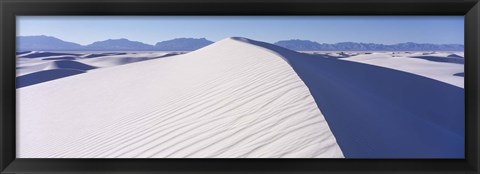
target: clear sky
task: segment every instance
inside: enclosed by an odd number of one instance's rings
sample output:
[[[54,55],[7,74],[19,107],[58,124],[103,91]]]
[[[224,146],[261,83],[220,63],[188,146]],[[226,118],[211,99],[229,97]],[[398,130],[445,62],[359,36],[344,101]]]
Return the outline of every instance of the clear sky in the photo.
[[[280,40],[297,39],[312,40],[320,43],[357,42],[392,44],[406,42],[445,44],[464,44],[464,16],[332,16],[206,16],[118,16],[17,16],[17,36],[45,35],[56,37],[60,39],[85,45],[97,41],[124,38],[149,44],[154,44],[160,41],[183,37],[194,38],[206,38],[213,41],[217,41],[227,37],[239,36],[272,43]]]

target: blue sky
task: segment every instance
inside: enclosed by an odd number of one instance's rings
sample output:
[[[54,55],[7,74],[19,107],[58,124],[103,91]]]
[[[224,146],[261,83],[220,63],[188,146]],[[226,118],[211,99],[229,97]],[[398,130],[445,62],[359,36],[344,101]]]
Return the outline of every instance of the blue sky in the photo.
[[[84,45],[103,40],[124,38],[149,44],[154,44],[159,41],[183,37],[194,38],[206,38],[213,41],[217,41],[227,37],[240,36],[272,43],[280,40],[297,39],[312,40],[320,43],[357,42],[392,44],[406,42],[445,44],[464,44],[464,16],[335,16],[210,16],[123,16],[17,16],[17,36],[23,36],[42,35],[53,36],[63,40],[78,43]]]

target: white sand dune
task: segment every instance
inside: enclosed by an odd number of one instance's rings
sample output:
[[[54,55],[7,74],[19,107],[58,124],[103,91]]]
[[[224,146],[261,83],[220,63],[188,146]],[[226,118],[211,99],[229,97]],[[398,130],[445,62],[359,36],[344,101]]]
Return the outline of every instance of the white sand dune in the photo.
[[[67,53],[45,52],[32,51],[30,52],[23,53],[17,56],[17,88],[24,87],[62,78],[87,72],[95,69],[121,65],[154,59],[178,55],[179,53],[172,52],[172,53],[167,52],[151,53],[133,53],[129,54],[125,53],[102,53],[98,54],[82,53]]]
[[[19,88],[37,84],[42,83],[53,80],[79,74],[84,73],[90,70],[97,68],[92,66],[81,63],[76,61],[64,60],[58,60],[56,61],[51,61],[41,64],[17,68],[17,75],[16,84],[17,88]]]
[[[463,58],[449,58],[447,57],[453,54],[445,53],[437,53],[425,55],[421,53],[403,54],[379,53],[375,53],[371,54],[354,56],[342,59],[345,60],[368,64],[383,67],[394,69],[419,75],[440,81],[459,87],[464,88],[464,77],[456,75],[454,74],[463,73],[464,71],[464,65],[457,63],[451,63],[459,59],[463,62]],[[448,62],[448,59],[453,59],[452,62]]]
[[[228,38],[190,53],[165,59],[155,59],[119,66],[114,66],[128,61],[112,61],[107,59],[83,59],[75,61],[91,66],[106,67],[84,73],[17,89],[17,158],[181,158],[185,157],[196,158],[266,158],[292,157],[297,158],[342,158],[343,154],[325,119],[306,85],[288,63],[278,54],[266,48],[259,47],[237,39]],[[139,60],[148,56],[138,55]]]
[[[19,52],[17,70],[22,76],[17,76],[17,83],[35,79],[35,83],[18,88],[17,156],[26,158],[39,157],[95,158],[194,157],[311,157],[386,158],[464,158],[464,127],[463,52],[379,52],[316,53],[302,54],[270,44],[243,38],[229,38],[188,54],[164,53],[93,53],[67,54],[43,52]],[[166,59],[156,59],[170,56]]]
[[[49,70],[50,69],[74,69],[87,71],[88,70],[95,69],[96,67],[81,63],[76,61],[61,60],[59,61],[54,61],[48,64],[50,65],[45,68],[45,69]]]
[[[159,52],[157,53],[143,53],[131,54],[107,55],[109,54],[105,55],[99,54],[101,55],[96,55],[92,58],[87,58],[93,56],[91,55],[87,55],[85,59],[78,60],[79,62],[87,64],[91,66],[102,67],[108,67],[122,65],[130,63],[138,62],[148,60],[166,57],[177,55],[177,53]]]
[[[74,61],[79,62],[88,66],[97,67],[105,67],[116,66],[131,63],[147,60],[178,55],[179,53],[172,52],[172,53],[167,52],[149,53],[138,53],[133,54],[121,53],[102,53],[98,54],[84,53],[75,54],[71,53],[61,53],[43,52],[34,51],[30,52],[24,53],[17,56],[17,66],[24,71],[17,71],[17,76],[39,71],[44,70],[43,68],[47,67],[55,61]]]
[[[36,51],[31,51],[29,52],[22,53],[18,55],[17,54],[17,58],[30,58],[32,59],[37,58],[41,59],[48,58],[61,57],[70,56],[75,57],[80,55],[82,54],[68,53],[58,53],[54,52]]]
[[[240,41],[255,45],[262,49],[265,49],[282,57],[288,62],[307,86],[328,123],[345,157],[350,158],[464,158],[464,92],[463,88],[412,73],[373,65],[342,60],[331,56],[303,54],[267,43],[243,38],[234,38]]]

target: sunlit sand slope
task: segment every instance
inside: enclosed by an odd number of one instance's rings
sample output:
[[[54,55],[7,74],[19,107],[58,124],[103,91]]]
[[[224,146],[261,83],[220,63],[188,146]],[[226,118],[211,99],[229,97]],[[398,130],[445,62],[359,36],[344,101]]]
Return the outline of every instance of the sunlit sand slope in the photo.
[[[289,157],[342,158],[343,154],[325,119],[306,85],[292,68],[281,56],[266,49],[232,38],[228,38],[191,53],[166,58],[150,60],[119,66],[98,69],[89,72],[24,87],[17,89],[17,158],[159,158],[208,157],[233,158],[268,157],[272,158]],[[87,61],[79,62],[92,65]]]

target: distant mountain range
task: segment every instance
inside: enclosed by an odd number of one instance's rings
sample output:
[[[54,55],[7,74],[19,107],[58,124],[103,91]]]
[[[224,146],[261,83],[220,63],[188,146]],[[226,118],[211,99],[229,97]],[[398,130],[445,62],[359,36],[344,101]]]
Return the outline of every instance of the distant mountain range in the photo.
[[[197,38],[180,38],[159,42],[155,45],[151,45],[136,41],[132,41],[127,39],[110,39],[102,41],[95,42],[91,44],[85,46],[78,44],[61,40],[54,37],[41,35],[43,36],[17,36],[17,51],[192,51],[208,45],[214,42],[204,39],[206,38],[195,39]]]
[[[149,45],[141,42],[126,40],[128,39],[111,39],[103,41],[98,41],[83,47],[84,50],[106,51],[146,51],[153,50],[155,49],[153,45]]]
[[[287,40],[279,41],[273,44],[289,49],[299,51],[464,51],[464,45],[458,44],[433,44],[415,43],[411,42],[395,44],[390,45],[370,43],[344,42],[333,44],[319,43],[307,40],[300,40]]]
[[[54,37],[44,36],[19,36],[21,37],[17,37],[17,51],[54,51],[52,50],[59,51],[67,51],[80,50],[84,48],[82,45],[70,42],[68,42],[58,39]]]
[[[154,45],[151,45],[136,41],[132,41],[127,39],[111,39],[97,42],[87,45],[82,45],[75,43],[64,41],[54,37],[41,35],[43,36],[17,36],[17,51],[192,51],[203,47],[213,43],[213,42],[204,38],[178,38],[159,42]],[[344,42],[333,44],[318,43],[313,41],[296,39],[294,40],[287,40],[279,41],[273,44],[293,50],[300,51],[464,51],[464,45],[456,44],[422,44],[409,42],[390,45],[367,43]]]

